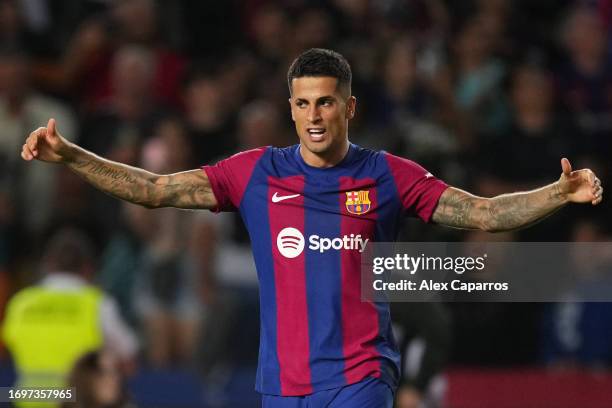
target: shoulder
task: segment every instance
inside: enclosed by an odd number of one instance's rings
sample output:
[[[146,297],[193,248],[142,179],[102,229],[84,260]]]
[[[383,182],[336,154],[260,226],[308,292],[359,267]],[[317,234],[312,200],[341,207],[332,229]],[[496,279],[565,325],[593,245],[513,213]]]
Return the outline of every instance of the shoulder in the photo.
[[[252,149],[239,152],[234,154],[225,160],[238,160],[236,161],[245,160],[257,160],[263,156],[270,147],[261,147]]]
[[[262,162],[266,168],[266,172],[273,174],[282,174],[295,172],[297,168],[299,168],[298,158],[299,154],[299,144],[283,147],[268,147],[266,151],[265,158]]]
[[[7,304],[6,317],[11,316],[15,314],[19,315],[23,310],[33,303],[37,302],[37,299],[39,299],[40,295],[46,292],[45,288],[39,285],[35,285],[33,286],[27,287],[20,290],[12,296],[9,300]]]
[[[424,168],[417,163],[409,159],[392,154],[384,150],[375,150],[354,145],[355,157],[355,162],[367,163],[371,166],[374,166],[384,172],[391,173],[395,175],[399,173],[413,173],[416,175],[424,175],[429,173]]]
[[[345,162],[346,165],[360,165],[366,164],[370,166],[374,166],[379,164],[384,161],[383,157],[385,152],[380,150],[375,150],[370,148],[366,148],[355,144],[351,144],[349,154],[349,158]]]
[[[20,290],[11,297],[10,302],[15,303],[28,299],[32,297],[40,294],[46,292],[46,288],[45,288],[39,284],[27,287]]]
[[[430,174],[423,167],[414,161],[403,157],[397,156],[387,152],[381,152],[382,158],[387,164],[389,168],[392,173],[413,173],[416,175],[423,175]]]
[[[261,147],[253,149],[238,152],[226,158],[220,160],[214,165],[207,165],[201,167],[204,169],[220,169],[236,171],[252,170],[257,163],[269,149],[269,147]]]

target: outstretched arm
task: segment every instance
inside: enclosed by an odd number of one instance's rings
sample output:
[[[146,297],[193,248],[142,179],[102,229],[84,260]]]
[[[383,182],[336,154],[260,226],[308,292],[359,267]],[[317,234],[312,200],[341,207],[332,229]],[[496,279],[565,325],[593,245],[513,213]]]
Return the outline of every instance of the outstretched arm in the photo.
[[[158,175],[144,170],[108,160],[100,157],[66,140],[56,131],[54,119],[50,119],[47,127],[42,127],[31,133],[23,146],[21,155],[23,159],[29,161],[35,159],[44,161],[64,164],[81,177],[98,189],[115,197],[137,204],[151,208],[166,207],[173,207],[191,209],[205,209],[214,208],[217,204],[208,178],[202,170],[194,170],[166,175]]]
[[[569,202],[598,204],[602,201],[603,191],[600,181],[591,170],[587,169],[572,171],[569,161],[565,157],[562,161],[563,173],[558,181],[547,186],[532,191],[506,194],[491,198],[482,198],[453,187],[447,189],[441,196],[437,207],[431,220],[439,224],[457,228],[472,229],[480,229],[491,232],[507,231],[521,228],[536,223],[554,212]]]

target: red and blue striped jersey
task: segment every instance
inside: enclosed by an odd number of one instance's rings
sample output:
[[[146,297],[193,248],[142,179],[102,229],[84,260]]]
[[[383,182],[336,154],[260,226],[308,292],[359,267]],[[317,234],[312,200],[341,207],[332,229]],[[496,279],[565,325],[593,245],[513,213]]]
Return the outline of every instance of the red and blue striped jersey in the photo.
[[[383,152],[369,150],[351,144],[348,153],[341,162],[330,168],[311,168],[301,157],[299,145],[283,148],[261,148],[239,153],[212,166],[204,166],[218,204],[216,211],[239,211],[249,232],[260,285],[261,323],[259,362],[255,389],[264,394],[298,396],[355,383],[367,377],[377,377],[395,388],[399,375],[399,355],[393,339],[388,303],[361,302],[361,252],[368,241],[395,241],[402,215],[415,215],[428,222],[446,185],[414,162]]]

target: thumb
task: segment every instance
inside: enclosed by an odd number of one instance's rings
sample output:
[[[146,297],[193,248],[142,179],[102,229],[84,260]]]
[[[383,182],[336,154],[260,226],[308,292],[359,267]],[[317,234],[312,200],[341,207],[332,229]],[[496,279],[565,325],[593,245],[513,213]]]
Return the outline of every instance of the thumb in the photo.
[[[572,167],[568,159],[566,158],[562,158],[561,160],[561,164],[562,170],[564,175],[569,176],[572,170]]]
[[[50,118],[47,125],[47,131],[46,136],[49,137],[55,137],[56,135],[56,122],[54,118]]]

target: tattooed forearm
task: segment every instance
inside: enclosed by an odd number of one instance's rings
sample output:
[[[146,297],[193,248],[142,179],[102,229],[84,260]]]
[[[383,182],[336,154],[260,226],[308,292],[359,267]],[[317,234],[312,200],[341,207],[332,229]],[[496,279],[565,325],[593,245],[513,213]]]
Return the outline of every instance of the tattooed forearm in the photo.
[[[441,197],[437,208],[433,215],[433,221],[440,224],[457,228],[474,229],[480,229],[492,232],[506,231],[521,228],[536,223],[554,212],[566,203],[565,197],[560,192],[556,182],[548,186],[532,191],[501,195],[493,198],[484,198],[475,196],[461,190],[453,188],[448,188]]]
[[[145,170],[106,160],[76,146],[73,157],[66,163],[68,167],[81,177],[98,189],[115,197],[137,204],[152,208],[160,207],[197,208],[212,208],[217,204],[208,179],[201,169],[168,175],[158,175]]]
[[[93,176],[93,175],[97,175],[110,178],[116,181],[124,181],[130,184],[136,184],[137,180],[135,176],[131,175],[128,171],[121,169],[116,169],[104,163],[92,160],[88,160],[78,164],[79,168],[85,168],[86,171]]]
[[[560,193],[557,182],[550,185],[533,191],[509,194],[503,195],[490,199],[487,207],[489,216],[485,218],[486,230],[491,231],[503,231],[512,230],[528,226],[540,221],[553,213],[563,206],[566,202],[564,196]]]

